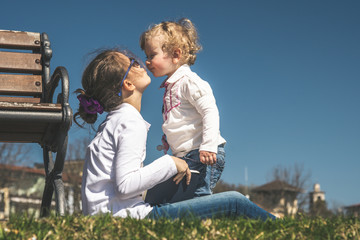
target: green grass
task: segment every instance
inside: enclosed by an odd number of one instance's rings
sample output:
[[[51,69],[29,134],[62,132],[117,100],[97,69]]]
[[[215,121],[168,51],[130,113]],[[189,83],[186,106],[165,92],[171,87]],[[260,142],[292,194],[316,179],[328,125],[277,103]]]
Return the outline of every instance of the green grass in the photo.
[[[72,215],[63,217],[52,217],[40,219],[25,216],[11,217],[9,221],[1,222],[0,235],[0,239],[103,239],[322,239],[360,239],[360,220],[356,218],[340,217],[335,217],[327,219],[321,218],[316,218],[300,217],[296,219],[288,218],[264,222],[257,220],[250,220],[241,218],[233,219],[210,219],[206,220],[190,219],[177,220],[173,221],[165,219],[157,220],[142,220],[114,218],[109,215],[98,216],[94,217],[85,217],[81,215]]]

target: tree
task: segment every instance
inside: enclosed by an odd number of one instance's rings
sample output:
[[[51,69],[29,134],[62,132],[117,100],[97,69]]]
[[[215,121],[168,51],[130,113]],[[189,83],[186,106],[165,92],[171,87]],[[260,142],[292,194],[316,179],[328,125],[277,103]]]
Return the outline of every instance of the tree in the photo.
[[[214,189],[213,188],[213,193],[218,193],[228,191],[237,191],[245,195],[247,194],[247,187],[243,185],[239,184],[240,185],[231,184],[227,183],[222,180],[219,180],[216,185]]]
[[[73,143],[68,144],[68,147],[66,160],[69,161],[84,159],[85,158],[86,150],[90,140],[89,140],[85,138],[75,140]]]
[[[325,201],[321,200],[317,200],[310,209],[309,214],[314,217],[316,216],[320,216],[326,218],[327,218],[333,215],[333,214],[327,207],[327,203]]]
[[[15,165],[21,165],[29,161],[30,157],[29,153],[31,149],[30,145],[29,144],[19,143],[10,143],[6,142],[4,143],[0,143],[0,163],[4,164]]]

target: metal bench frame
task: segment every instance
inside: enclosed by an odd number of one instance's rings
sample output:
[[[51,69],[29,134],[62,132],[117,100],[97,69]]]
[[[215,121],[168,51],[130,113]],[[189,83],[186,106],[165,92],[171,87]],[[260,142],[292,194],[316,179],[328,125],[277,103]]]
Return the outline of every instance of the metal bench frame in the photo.
[[[52,55],[52,51],[50,47],[50,42],[46,33],[40,33],[0,30],[0,142],[19,142],[38,143],[43,149],[44,168],[46,177],[40,213],[40,217],[49,216],[53,194],[55,190],[56,212],[60,215],[64,215],[66,205],[64,187],[62,176],[68,141],[68,134],[72,121],[72,112],[69,102],[69,80],[68,73],[65,67],[57,67],[50,77],[50,62]],[[52,98],[61,79],[61,91],[58,95],[55,104]],[[55,162],[52,156],[56,155]]]

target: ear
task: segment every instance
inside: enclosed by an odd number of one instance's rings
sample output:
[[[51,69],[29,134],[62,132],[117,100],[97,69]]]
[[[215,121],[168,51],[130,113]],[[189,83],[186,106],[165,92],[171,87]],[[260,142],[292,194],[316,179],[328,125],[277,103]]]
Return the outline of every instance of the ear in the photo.
[[[134,91],[136,87],[135,86],[133,83],[128,80],[125,79],[123,83],[123,86],[126,91],[130,91],[130,92]]]
[[[174,64],[178,64],[180,62],[182,55],[182,50],[180,48],[176,48],[173,52],[173,56],[172,60]]]

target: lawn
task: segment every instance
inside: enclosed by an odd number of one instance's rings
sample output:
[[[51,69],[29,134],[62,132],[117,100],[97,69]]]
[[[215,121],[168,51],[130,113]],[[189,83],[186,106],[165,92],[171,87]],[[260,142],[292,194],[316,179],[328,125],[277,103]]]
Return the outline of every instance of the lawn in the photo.
[[[172,221],[164,219],[160,220],[143,220],[114,218],[109,215],[98,216],[94,217],[85,217],[81,215],[70,215],[63,217],[58,217],[54,216],[47,218],[37,219],[25,216],[13,216],[9,220],[1,223],[0,234],[0,239],[87,239],[201,239],[360,239],[360,221],[358,218],[344,217],[335,217],[326,219],[322,218],[311,218],[303,216],[296,218],[287,218],[264,222],[257,220],[250,220],[242,218],[230,219],[210,219],[206,220],[190,219],[184,219]]]

